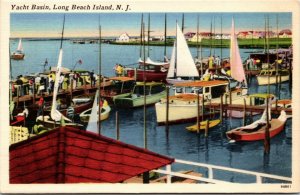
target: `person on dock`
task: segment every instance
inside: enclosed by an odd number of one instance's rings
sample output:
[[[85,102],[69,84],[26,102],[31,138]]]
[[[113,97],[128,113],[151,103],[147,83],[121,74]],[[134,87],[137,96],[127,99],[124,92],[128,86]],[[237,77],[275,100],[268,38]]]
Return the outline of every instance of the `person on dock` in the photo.
[[[94,70],[91,71],[93,72],[89,72],[90,76],[91,86],[91,88],[95,86],[95,81]]]
[[[213,68],[214,58],[214,56],[210,56],[209,59],[208,63],[209,67],[207,68],[212,69]]]
[[[20,78],[22,77],[18,76],[16,81],[18,93],[17,95],[19,96],[23,96],[24,94],[23,86],[23,82]]]
[[[218,55],[215,59],[215,63],[219,69],[220,65],[221,67],[221,61],[219,56]]]

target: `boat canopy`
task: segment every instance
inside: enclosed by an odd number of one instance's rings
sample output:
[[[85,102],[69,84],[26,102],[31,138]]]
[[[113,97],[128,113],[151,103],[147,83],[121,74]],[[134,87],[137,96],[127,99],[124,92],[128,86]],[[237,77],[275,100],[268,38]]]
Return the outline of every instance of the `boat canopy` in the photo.
[[[210,81],[197,81],[187,82],[177,83],[173,85],[176,87],[206,87],[215,86],[224,85],[228,85],[228,81],[220,80],[214,80]]]
[[[153,65],[158,66],[162,66],[169,65],[169,62],[156,62],[151,60],[150,57],[147,57],[146,62],[145,60],[145,64]],[[140,63],[144,64],[144,62],[140,57],[139,62]]]

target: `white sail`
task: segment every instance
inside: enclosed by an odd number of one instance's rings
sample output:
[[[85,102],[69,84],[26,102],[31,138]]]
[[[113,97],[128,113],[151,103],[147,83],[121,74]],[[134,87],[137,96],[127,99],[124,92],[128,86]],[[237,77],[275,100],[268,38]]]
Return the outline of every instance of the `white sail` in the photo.
[[[23,50],[21,38],[19,40],[17,51],[18,51],[22,52]]]
[[[51,112],[51,118],[56,121],[60,121],[63,115],[57,110],[57,101],[56,103],[58,90],[59,85],[59,81],[61,72],[61,68],[62,60],[63,51],[64,50],[60,49],[58,61],[56,72],[55,82],[54,85],[53,98]]]
[[[97,123],[99,119],[99,112],[98,114],[99,108],[99,90],[97,90],[95,95],[92,109],[89,119],[89,120],[86,130],[91,132],[96,133],[98,132],[98,127]]]
[[[172,55],[170,63],[170,67],[168,73],[168,78],[174,77],[174,73],[176,72],[176,76],[181,77],[199,77],[199,73],[194,62],[193,58],[191,54],[184,36],[177,23],[176,28],[176,40],[173,47]]]
[[[168,71],[167,78],[173,78],[175,74],[175,57],[176,53],[175,55],[176,50],[175,48],[176,42],[174,42],[174,46],[173,47],[170,61],[170,65]]]
[[[190,77],[199,77],[199,73],[196,67],[192,56],[189,49],[185,38],[180,28],[177,23],[177,50],[177,54],[176,73],[177,76]]]
[[[245,73],[242,62],[239,50],[237,38],[235,33],[234,20],[232,19],[231,38],[230,55],[230,59],[231,77],[240,82],[244,81],[247,86],[246,80]]]

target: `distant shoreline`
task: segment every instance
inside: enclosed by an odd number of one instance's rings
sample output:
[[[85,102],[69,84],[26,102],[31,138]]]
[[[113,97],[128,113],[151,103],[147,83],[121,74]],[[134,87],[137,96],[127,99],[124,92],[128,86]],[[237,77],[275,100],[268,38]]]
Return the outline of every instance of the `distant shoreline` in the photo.
[[[188,46],[191,47],[195,47],[199,46],[200,47],[211,48],[209,47],[216,48],[229,48],[230,46],[230,40],[226,39],[222,39],[222,45],[220,39],[203,39],[201,44],[200,42],[197,46],[196,42],[188,42]],[[260,49],[265,47],[265,40],[263,39],[238,39],[239,47],[244,49],[251,48]],[[277,38],[270,38],[269,41],[269,49],[273,49],[277,48],[277,44],[278,44],[278,48],[287,48],[291,46],[292,42],[292,38],[279,38],[277,42]],[[113,41],[116,39],[110,38],[112,37],[102,38],[102,42],[109,44],[118,45],[141,45],[139,41],[125,42],[119,42]],[[98,38],[93,37],[87,38],[88,37],[80,38],[79,38],[75,37],[77,38],[64,38],[64,40],[72,41],[79,40],[86,41],[90,40],[94,40],[96,42],[90,43],[87,42],[82,44],[94,44],[98,42]],[[23,38],[23,40],[32,41],[55,41],[62,40],[59,38]],[[163,46],[165,45],[164,41],[150,41],[149,45],[152,46]],[[174,40],[175,39],[167,39],[167,41],[166,45],[169,46],[173,46]],[[19,40],[16,38],[10,38],[13,40]],[[146,45],[148,44],[146,41]],[[79,43],[75,43],[73,44],[77,44]]]

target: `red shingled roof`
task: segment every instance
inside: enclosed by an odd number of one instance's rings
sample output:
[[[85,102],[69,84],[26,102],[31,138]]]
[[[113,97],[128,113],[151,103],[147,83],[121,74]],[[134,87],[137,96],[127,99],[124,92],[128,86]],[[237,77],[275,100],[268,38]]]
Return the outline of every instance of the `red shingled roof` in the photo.
[[[14,144],[10,146],[10,167],[9,171],[10,179],[10,183],[82,183],[86,182],[91,183],[114,183],[121,182],[127,179],[140,174],[173,163],[174,159],[166,157],[138,147],[130,145],[102,136],[89,132],[82,131],[71,127],[61,127],[48,132],[25,141]]]

